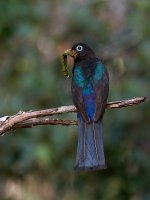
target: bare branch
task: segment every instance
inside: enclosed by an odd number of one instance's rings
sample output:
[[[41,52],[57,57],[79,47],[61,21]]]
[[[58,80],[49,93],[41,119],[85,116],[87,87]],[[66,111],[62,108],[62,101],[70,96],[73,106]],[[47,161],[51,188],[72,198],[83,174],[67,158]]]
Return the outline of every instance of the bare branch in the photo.
[[[132,106],[143,102],[146,100],[146,97],[136,97],[131,99],[118,101],[110,102],[107,103],[107,108],[120,108]]]
[[[14,126],[15,130],[17,128],[31,128],[38,125],[62,125],[66,126],[71,125],[77,125],[77,121],[75,120],[70,120],[56,119],[52,119],[48,117],[44,117],[46,118],[35,118],[21,122],[20,122],[15,125]]]
[[[18,128],[30,128],[34,126],[41,125],[77,125],[77,121],[73,120],[52,119],[50,117],[46,117],[46,116],[50,116],[58,114],[62,114],[71,112],[75,112],[77,111],[75,107],[76,106],[63,106],[61,107],[55,108],[37,111],[31,111],[27,112],[19,111],[16,115],[10,116],[5,116],[1,118],[0,119],[0,135],[2,135],[7,132],[11,130],[14,130]],[[146,97],[137,97],[131,99],[118,101],[112,102],[107,103],[106,109],[107,108],[120,108],[130,106],[144,102],[146,99]]]

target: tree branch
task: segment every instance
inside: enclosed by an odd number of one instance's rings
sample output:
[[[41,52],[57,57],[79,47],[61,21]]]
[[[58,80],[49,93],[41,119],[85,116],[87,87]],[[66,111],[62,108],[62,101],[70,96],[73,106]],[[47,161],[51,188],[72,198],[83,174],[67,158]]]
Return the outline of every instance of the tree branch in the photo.
[[[77,111],[75,107],[76,106],[61,106],[61,107],[43,110],[37,111],[28,111],[30,112],[19,111],[16,115],[10,116],[5,116],[0,118],[0,135],[2,135],[7,132],[10,131],[14,130],[18,128],[30,128],[34,126],[41,125],[77,125],[77,121],[73,120],[51,119],[53,118],[48,117],[50,116],[58,114],[62,114],[71,112],[75,112]],[[146,97],[137,97],[131,99],[118,101],[112,102],[108,102],[106,108],[119,108],[126,107],[141,103],[145,101],[146,99]]]

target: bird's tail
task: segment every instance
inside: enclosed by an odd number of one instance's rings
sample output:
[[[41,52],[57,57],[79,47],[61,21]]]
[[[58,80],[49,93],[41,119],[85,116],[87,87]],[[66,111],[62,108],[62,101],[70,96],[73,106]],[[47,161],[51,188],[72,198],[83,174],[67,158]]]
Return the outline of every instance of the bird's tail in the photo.
[[[103,169],[107,168],[105,160],[104,150],[103,146],[102,129],[102,119],[97,122],[93,122],[89,124],[85,123],[81,116],[78,116],[78,139],[77,154],[75,168],[77,170],[90,170]]]

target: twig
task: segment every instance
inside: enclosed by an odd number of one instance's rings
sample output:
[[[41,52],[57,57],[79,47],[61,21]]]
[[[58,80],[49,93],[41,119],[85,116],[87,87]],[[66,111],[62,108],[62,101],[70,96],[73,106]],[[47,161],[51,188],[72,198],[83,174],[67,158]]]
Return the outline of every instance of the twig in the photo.
[[[77,125],[77,121],[75,120],[68,120],[56,119],[52,119],[47,117],[45,118],[35,118],[21,122],[17,123],[14,127],[15,129],[18,128],[32,128],[33,126],[42,125],[66,125],[64,126],[73,125]]]
[[[20,111],[15,115],[11,116],[7,116],[0,118],[0,135],[2,135],[7,132],[11,130],[14,130],[18,128],[28,128],[39,125],[77,125],[77,121],[73,120],[69,120],[53,119],[50,118],[45,116],[50,116],[58,114],[62,114],[71,112],[75,112],[77,111],[75,107],[76,106],[63,106],[61,107],[55,108],[37,111],[33,111],[26,112]],[[112,102],[107,103],[106,109],[107,108],[120,108],[134,105],[145,101],[146,99],[146,97],[137,97],[131,99],[118,101]]]

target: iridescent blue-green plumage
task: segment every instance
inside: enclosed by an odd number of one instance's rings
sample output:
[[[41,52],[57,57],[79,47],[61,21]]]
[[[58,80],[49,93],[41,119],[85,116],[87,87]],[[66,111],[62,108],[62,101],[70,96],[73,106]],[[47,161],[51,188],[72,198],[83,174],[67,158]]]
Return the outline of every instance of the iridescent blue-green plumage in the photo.
[[[106,168],[105,158],[104,153],[102,135],[102,120],[107,101],[109,86],[109,81],[108,74],[105,67],[95,55],[94,52],[86,45],[81,43],[73,46],[72,50],[77,51],[78,56],[75,60],[73,69],[72,88],[71,86],[72,92],[73,102],[77,108],[78,114],[77,113],[78,123],[78,142],[77,153],[76,164],[75,168],[79,170],[90,170]],[[77,46],[81,46],[83,47],[82,51],[78,51]]]

